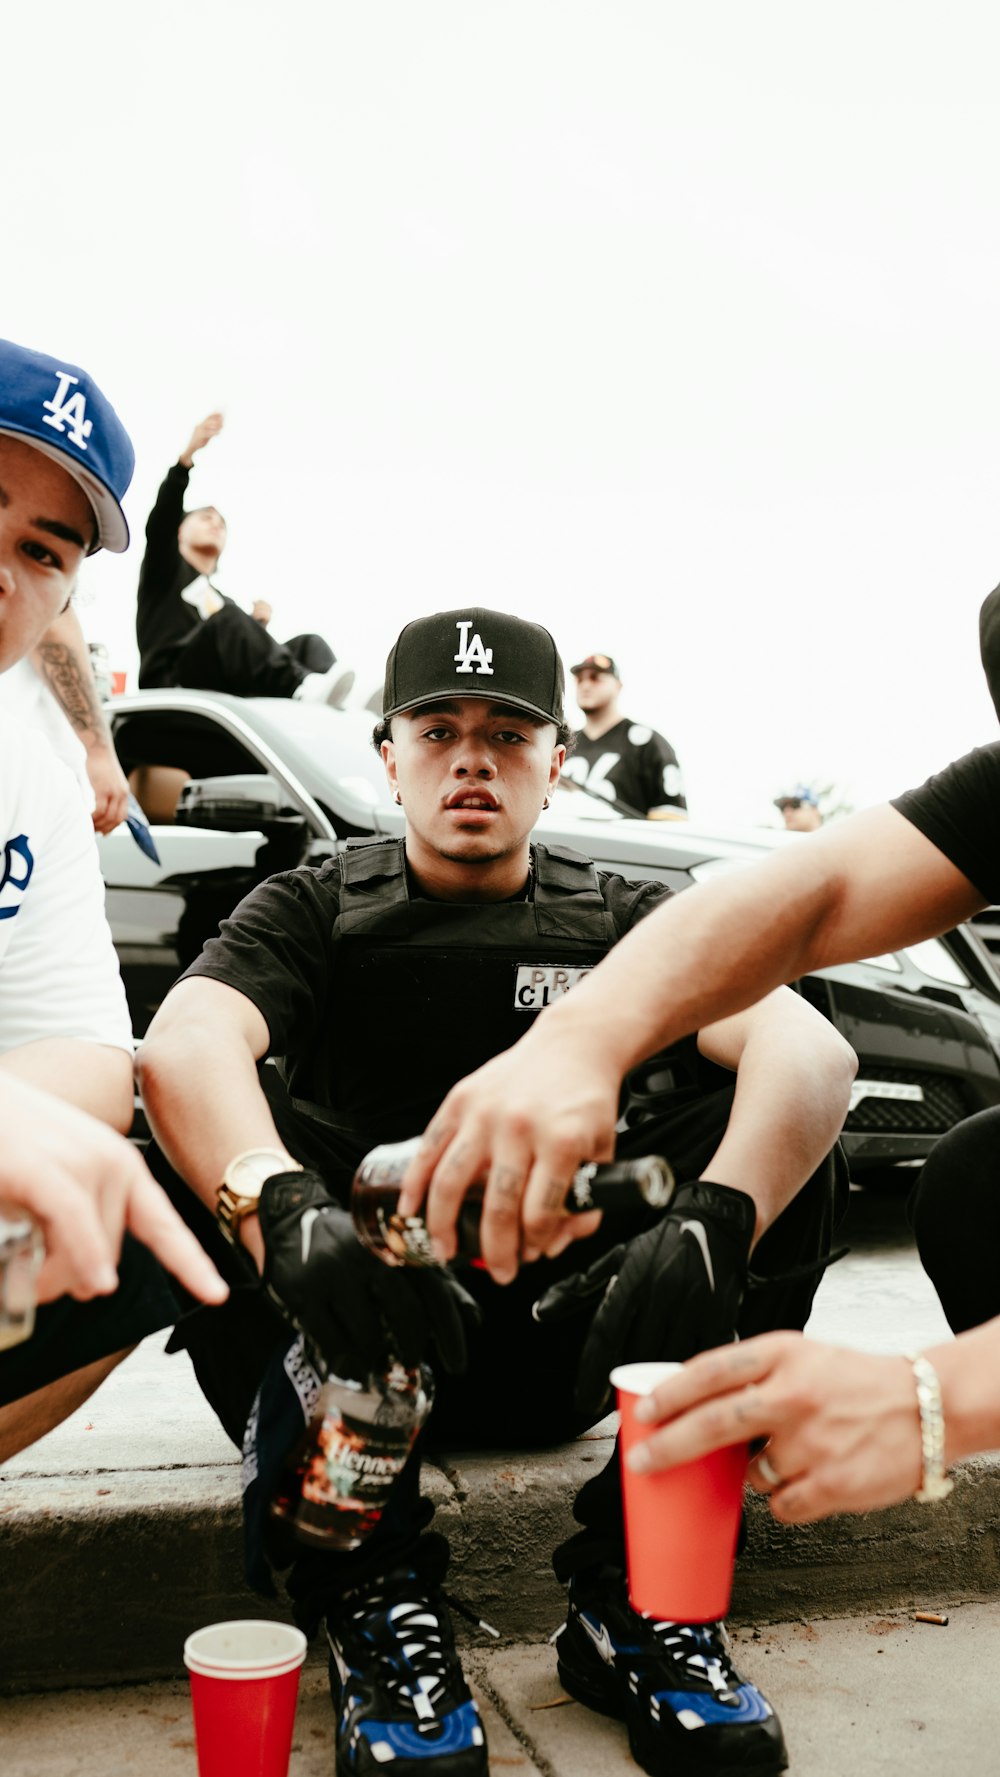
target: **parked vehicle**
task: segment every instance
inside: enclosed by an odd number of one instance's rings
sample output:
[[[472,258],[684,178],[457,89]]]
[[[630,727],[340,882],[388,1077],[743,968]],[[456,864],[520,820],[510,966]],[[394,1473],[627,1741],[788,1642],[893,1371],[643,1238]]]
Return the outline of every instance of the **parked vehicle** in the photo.
[[[371,744],[372,714],[280,700],[248,700],[177,689],[136,693],[113,700],[108,711],[119,756],[151,821],[159,865],[141,853],[124,826],[99,840],[109,913],[137,1036],[141,1038],[168,988],[247,892],[271,873],[332,857],[352,836],[401,833],[404,816],[388,795],[381,763]],[[851,1042],[861,1063],[843,1138],[855,1178],[886,1183],[887,1169],[923,1158],[941,1134],[974,1111],[1000,1102],[1000,971],[973,926],[952,933],[889,955],[815,972],[795,985]],[[773,846],[808,842],[795,835],[759,830],[709,834],[686,822],[644,822],[622,818],[604,801],[593,807],[578,789],[566,789],[539,822],[538,836],[589,854],[599,866],[633,878],[652,878],[677,890],[763,856]]]

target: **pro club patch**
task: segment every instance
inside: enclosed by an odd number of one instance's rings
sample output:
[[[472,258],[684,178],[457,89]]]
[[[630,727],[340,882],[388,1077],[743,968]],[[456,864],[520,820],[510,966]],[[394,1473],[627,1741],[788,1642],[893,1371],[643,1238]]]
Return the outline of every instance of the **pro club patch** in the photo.
[[[525,1011],[540,1010],[565,993],[593,970],[593,965],[571,966],[564,964],[517,964],[514,997],[514,1008]]]

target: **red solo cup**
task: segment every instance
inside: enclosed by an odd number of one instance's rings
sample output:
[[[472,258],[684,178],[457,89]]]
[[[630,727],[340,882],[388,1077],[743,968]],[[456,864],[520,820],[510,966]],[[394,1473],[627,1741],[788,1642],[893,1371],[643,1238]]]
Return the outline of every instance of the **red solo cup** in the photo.
[[[127,671],[113,671],[111,675],[111,695],[116,696],[123,695],[126,689],[127,677]]]
[[[186,1639],[183,1658],[190,1674],[199,1777],[287,1777],[301,1666],[308,1646],[302,1632],[289,1625],[258,1620],[237,1620],[204,1627]]]
[[[623,1365],[612,1371],[610,1380],[617,1390],[621,1422],[620,1442],[629,1592],[632,1608],[656,1618],[683,1623],[711,1622],[725,1616],[729,1605],[749,1450],[746,1443],[723,1448],[693,1462],[653,1474],[633,1474],[625,1460],[630,1450],[647,1439],[653,1427],[635,1421],[635,1402],[683,1366],[675,1363],[652,1362]]]

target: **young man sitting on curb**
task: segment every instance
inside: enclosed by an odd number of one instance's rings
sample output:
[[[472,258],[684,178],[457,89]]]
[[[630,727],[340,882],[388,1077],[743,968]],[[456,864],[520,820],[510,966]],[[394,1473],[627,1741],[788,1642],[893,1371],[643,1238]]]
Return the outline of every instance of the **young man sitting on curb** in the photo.
[[[143,1097],[159,1147],[205,1205],[199,1228],[213,1253],[226,1253],[209,1211],[340,1375],[362,1375],[382,1358],[379,1317],[392,1328],[397,1354],[413,1362],[434,1334],[442,1369],[429,1430],[446,1447],[549,1444],[575,1436],[601,1416],[611,1364],[625,1357],[681,1357],[756,1329],[803,1325],[828,1245],[842,1173],[832,1150],[846,1112],[855,1058],[829,1024],[788,991],[710,1029],[626,1083],[617,1155],[668,1154],[682,1184],[667,1216],[574,1217],[537,1242],[503,1164],[489,1173],[481,1235],[485,1269],[462,1274],[482,1318],[467,1328],[447,1270],[389,1270],[358,1246],[344,1205],[354,1167],[372,1146],[412,1135],[467,1068],[510,1046],[535,1018],[517,991],[525,971],[587,971],[670,891],[599,872],[578,854],[531,843],[531,830],[558,779],[565,752],[562,665],[548,631],[503,613],[471,608],[422,618],[404,628],[388,658],[378,745],[407,822],[405,839],[356,844],[331,862],[273,878],[250,894],[164,1001],[139,1057]],[[389,1755],[399,1777],[429,1769],[460,1777],[488,1770],[482,1730],[456,1655],[441,1586],[448,1558],[444,1537],[421,1534],[431,1513],[419,1495],[419,1461],[410,1459],[381,1522],[361,1548],[334,1556],[288,1546],[289,1587],[304,1625],[327,1620],[340,1775],[370,1773]],[[733,1668],[723,1625],[669,1626],[635,1616],[626,1599],[619,1476],[614,1460],[578,1497],[579,1532],[556,1553],[557,1573],[570,1584],[570,1626],[560,1644],[560,1668],[578,1695],[598,1709],[625,1710],[617,1670],[598,1649],[636,1641],[643,1688],[662,1697],[659,1730],[639,1748],[646,1768],[780,1770],[786,1755],[772,1708]],[[258,1287],[240,1288],[228,1309],[195,1315],[184,1335],[202,1384],[231,1435],[240,1442],[264,1370],[281,1366],[289,1336]],[[289,1101],[273,1108],[259,1085],[258,1063],[279,1056]],[[547,1201],[557,1210],[568,1190],[573,1169],[546,1180]],[[751,1254],[755,1270],[772,1282],[744,1296]],[[613,1274],[615,1305],[590,1319]],[[552,1312],[535,1320],[531,1305],[546,1294]]]

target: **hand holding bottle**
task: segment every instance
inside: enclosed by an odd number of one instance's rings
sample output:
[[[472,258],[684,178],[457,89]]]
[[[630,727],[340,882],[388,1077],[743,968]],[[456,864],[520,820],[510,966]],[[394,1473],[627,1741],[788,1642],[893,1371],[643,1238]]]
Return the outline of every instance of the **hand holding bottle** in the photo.
[[[280,1307],[304,1331],[329,1368],[342,1376],[362,1375],[389,1353],[407,1368],[419,1365],[432,1343],[445,1370],[459,1374],[466,1365],[465,1319],[479,1312],[465,1290],[446,1271],[391,1271],[359,1245],[349,1213],[335,1202],[317,1172],[297,1171],[275,1175],[265,1184],[260,1203],[260,1224],[265,1246],[264,1283]]]

